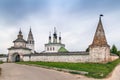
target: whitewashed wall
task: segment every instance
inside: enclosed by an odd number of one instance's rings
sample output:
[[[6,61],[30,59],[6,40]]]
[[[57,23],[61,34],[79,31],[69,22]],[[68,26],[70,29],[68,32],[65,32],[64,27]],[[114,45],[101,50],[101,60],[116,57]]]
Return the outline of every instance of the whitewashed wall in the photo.
[[[43,55],[41,56],[31,56],[31,58],[28,57],[30,56],[25,56],[23,57],[23,61],[44,61],[57,62],[89,62],[90,61],[89,56],[90,55],[65,55],[51,56],[47,56]]]
[[[0,57],[0,61],[5,62],[7,62],[7,57]]]
[[[111,59],[112,61],[118,59],[120,57],[116,56],[111,56]]]
[[[31,57],[27,56],[25,56],[23,57],[23,61],[41,61],[56,62],[87,62],[100,63],[98,62],[104,63],[110,61],[112,61],[118,58],[117,56],[112,57],[114,56],[110,56],[110,59],[106,61],[105,57],[103,60],[103,57],[96,58],[96,56],[93,57],[93,55],[87,54],[76,54],[70,53],[72,54],[69,53],[68,55],[64,54],[55,54],[55,55],[51,53],[52,54],[49,54],[45,55],[47,54],[43,55],[45,54],[39,55],[41,54],[35,55],[31,55]]]

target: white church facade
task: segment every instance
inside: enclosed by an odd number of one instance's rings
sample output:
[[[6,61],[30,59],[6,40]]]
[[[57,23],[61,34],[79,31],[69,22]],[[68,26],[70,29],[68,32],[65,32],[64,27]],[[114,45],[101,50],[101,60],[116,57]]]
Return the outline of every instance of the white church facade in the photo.
[[[23,39],[23,36],[21,30],[19,31],[18,38],[14,41],[12,42],[14,42],[14,46],[10,48],[8,48],[8,60],[9,62],[24,61],[44,61],[61,62],[93,62],[97,63],[106,62],[113,60],[113,56],[109,55],[111,54],[110,51],[110,46],[108,45],[104,30],[102,23],[101,16],[103,15],[100,15],[99,20],[95,34],[92,44],[88,46],[89,48],[89,52],[84,51],[76,52],[70,52],[65,49],[65,44],[62,44],[61,39],[61,35],[60,33],[58,38],[57,33],[57,32],[55,28],[54,29],[53,37],[52,37],[50,32],[48,43],[46,44],[45,45],[45,50],[40,53],[35,53],[34,48],[34,42],[35,44],[31,29],[30,28],[30,32],[29,32],[27,41]]]
[[[64,51],[68,51],[65,49],[65,44],[62,44],[61,39],[61,33],[59,33],[59,37],[57,36],[57,32],[55,26],[54,28],[53,39],[50,32],[48,43],[46,44],[45,45],[45,49],[44,53],[54,53],[61,52],[61,49],[64,49]]]
[[[15,45],[9,48],[8,49],[8,61],[11,62],[19,61],[23,61],[23,55],[26,54],[30,54],[34,53],[34,41],[33,36],[30,28],[30,33],[29,31],[27,42],[24,38],[23,40],[23,36],[21,30],[20,30],[16,40],[12,42],[15,43],[13,44]]]

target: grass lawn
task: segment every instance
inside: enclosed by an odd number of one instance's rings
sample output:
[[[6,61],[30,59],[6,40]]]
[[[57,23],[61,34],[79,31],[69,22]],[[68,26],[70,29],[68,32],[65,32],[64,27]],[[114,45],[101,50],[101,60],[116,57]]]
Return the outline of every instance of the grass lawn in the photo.
[[[112,62],[109,62],[105,64],[100,63],[102,64],[98,63],[75,63],[61,62],[42,62],[38,61],[34,62],[29,61],[27,62],[17,62],[20,64],[30,64],[39,65],[51,67],[58,68],[67,69],[81,71],[85,71],[89,73],[85,76],[96,78],[104,78],[111,72],[112,72],[113,69],[120,63],[120,59],[118,59]]]
[[[0,76],[1,74],[1,67],[0,69]],[[0,61],[0,64],[4,63]]]
[[[0,64],[4,63],[0,61]]]

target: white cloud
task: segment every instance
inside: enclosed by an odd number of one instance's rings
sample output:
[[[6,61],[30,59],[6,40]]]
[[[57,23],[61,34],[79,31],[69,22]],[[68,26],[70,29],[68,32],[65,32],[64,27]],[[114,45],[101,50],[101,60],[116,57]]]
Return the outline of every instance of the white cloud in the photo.
[[[57,30],[58,34],[60,31],[62,34],[62,41],[66,46],[67,49],[71,51],[76,51],[85,50],[92,42],[97,25],[99,16],[98,11],[98,13],[90,12],[90,10],[87,11],[90,13],[83,14],[82,12],[70,13],[69,10],[67,12],[66,10],[71,8],[68,7],[71,6],[75,6],[71,4],[69,5],[64,10],[64,8],[59,6],[55,7],[57,5],[51,6],[50,6],[51,8],[49,12],[44,14],[38,11],[36,12],[27,14],[26,16],[12,24],[7,23],[3,17],[1,17],[0,22],[0,38],[1,36],[0,43],[0,53],[7,53],[7,48],[8,48],[14,45],[13,44],[12,41],[15,40],[18,34],[19,28],[21,27],[24,37],[24,39],[27,39],[27,37],[29,30],[30,26],[31,26],[33,34],[35,41],[35,47],[36,51],[40,52],[44,50],[44,44],[48,42],[49,31],[52,31],[53,33],[53,28],[57,26]],[[106,35],[108,43],[111,45],[115,43],[120,50],[119,40],[120,40],[119,34],[120,26],[119,22],[120,16],[119,17],[120,12],[117,10],[113,12],[112,11],[106,12],[104,12],[104,16],[105,15],[102,20]],[[70,7],[72,8],[74,7]],[[9,18],[8,20],[10,20]]]

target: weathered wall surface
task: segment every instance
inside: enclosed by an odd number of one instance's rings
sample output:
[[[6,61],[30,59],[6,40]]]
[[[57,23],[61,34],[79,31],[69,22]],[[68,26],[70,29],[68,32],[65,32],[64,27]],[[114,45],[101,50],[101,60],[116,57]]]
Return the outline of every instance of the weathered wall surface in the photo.
[[[111,61],[110,52],[110,48],[108,47],[101,47],[98,46],[90,48],[90,51],[89,54],[90,52],[91,62],[106,62]]]
[[[119,57],[114,55],[114,57],[112,54],[111,59],[113,61],[119,58]]]
[[[9,62],[14,62],[15,60],[15,56],[16,58],[15,54],[19,54],[20,56],[21,61],[22,59],[24,54],[30,54],[32,52],[30,50],[20,49],[16,49],[12,50],[9,50],[8,53],[9,54],[8,59]]]
[[[103,61],[104,59],[104,55],[102,59],[101,58],[97,59],[99,58],[94,58],[98,56],[93,56],[95,57],[88,55],[90,54],[74,54],[70,53],[72,54],[46,54],[48,55],[44,54],[38,54],[36,55],[34,54],[30,56],[31,55],[27,55],[22,57],[23,59],[23,61],[42,61],[57,62],[105,62]],[[113,55],[115,56],[110,56],[111,60],[112,61],[118,59],[118,56]],[[0,61],[7,62],[7,57],[0,57]]]
[[[40,54],[42,53],[39,54],[27,55],[23,57],[23,61],[43,61],[58,62],[89,62],[98,63],[111,61],[117,59],[115,57],[117,56],[114,57],[110,56],[109,49],[110,48],[104,47],[100,48],[100,47],[96,48],[92,48],[90,52],[88,53],[84,52],[78,53],[80,52],[74,53],[64,53],[66,54],[62,53],[58,54],[60,53],[44,53]]]
[[[92,55],[86,52],[78,52],[74,53],[70,52],[72,53],[43,53],[30,55],[26,55],[23,57],[23,61],[43,61],[58,62],[103,62],[104,60],[104,56],[106,55],[101,55],[101,53],[98,55]],[[99,56],[100,55],[102,56]]]
[[[24,54],[30,54],[32,52],[29,50],[19,49],[15,49],[13,50],[9,50],[8,53],[9,55],[13,55],[15,53],[19,53],[21,56],[24,52]]]
[[[28,57],[30,56],[24,56],[23,59],[25,61],[44,61],[57,62],[89,62],[89,55],[61,55],[59,56],[60,55],[56,56],[52,55],[54,56],[51,55],[51,56],[46,55],[48,56],[44,55],[40,55],[38,56],[34,56]]]

